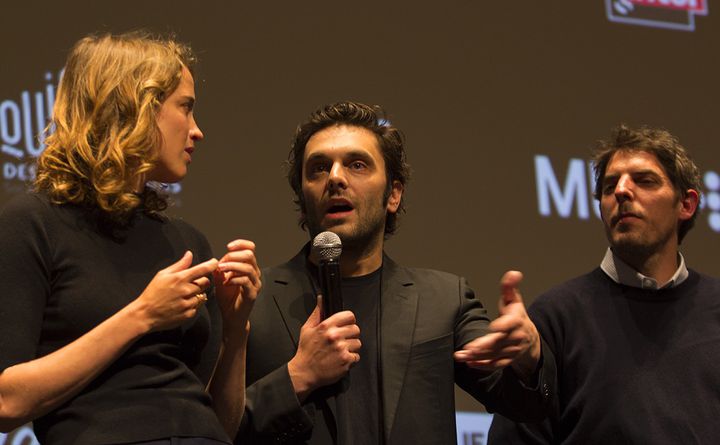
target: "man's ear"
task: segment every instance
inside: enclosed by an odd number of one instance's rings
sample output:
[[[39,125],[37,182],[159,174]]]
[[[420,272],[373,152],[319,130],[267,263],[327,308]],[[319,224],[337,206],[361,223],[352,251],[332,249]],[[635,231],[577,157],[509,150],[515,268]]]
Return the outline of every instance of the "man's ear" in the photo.
[[[388,198],[387,203],[386,209],[388,213],[394,214],[398,211],[401,201],[402,195],[404,188],[403,184],[397,180],[393,180],[392,186],[390,194]]]
[[[679,216],[678,216],[681,221],[689,220],[693,215],[696,211],[699,204],[699,193],[693,189],[689,189],[685,192],[685,196],[680,198],[679,203]]]

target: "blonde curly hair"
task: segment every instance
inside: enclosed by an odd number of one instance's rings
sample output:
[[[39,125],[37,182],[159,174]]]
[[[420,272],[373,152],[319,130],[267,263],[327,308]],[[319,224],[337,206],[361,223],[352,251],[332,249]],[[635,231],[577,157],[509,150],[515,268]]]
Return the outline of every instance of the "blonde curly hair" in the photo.
[[[155,37],[143,31],[116,35],[89,36],[78,41],[70,52],[58,89],[45,150],[39,158],[35,188],[47,194],[52,202],[59,204],[74,203],[99,209],[112,220],[122,222],[141,204],[145,211],[156,212],[167,208],[166,199],[148,188],[140,197],[135,191],[145,174],[153,168],[162,141],[156,117],[162,103],[180,84],[183,66],[191,70],[196,60],[190,48],[169,38]]]

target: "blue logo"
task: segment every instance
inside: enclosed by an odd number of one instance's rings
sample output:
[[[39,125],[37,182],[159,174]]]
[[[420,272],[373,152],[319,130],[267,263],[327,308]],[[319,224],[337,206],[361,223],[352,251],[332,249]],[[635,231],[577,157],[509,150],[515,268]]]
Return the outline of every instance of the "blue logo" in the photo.
[[[56,82],[62,72],[56,78],[49,70],[45,75],[45,86],[39,91],[32,92],[27,90],[21,92],[18,99],[7,99],[0,102],[0,152],[5,155],[2,170],[3,178],[7,181],[32,181],[35,176],[35,160],[44,150],[43,134],[49,120],[55,100]]]
[[[704,203],[708,210],[708,221],[711,229],[717,232],[720,232],[720,174],[713,171],[707,171],[704,176],[704,182],[707,192],[705,195]]]

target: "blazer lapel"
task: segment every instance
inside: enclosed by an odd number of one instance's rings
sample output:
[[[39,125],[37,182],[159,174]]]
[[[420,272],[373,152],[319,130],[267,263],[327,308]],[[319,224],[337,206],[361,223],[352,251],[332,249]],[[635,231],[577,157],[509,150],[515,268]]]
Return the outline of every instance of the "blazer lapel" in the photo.
[[[316,306],[316,296],[318,292],[315,282],[308,269],[306,259],[308,244],[297,255],[274,272],[275,277],[271,285],[271,294],[285,325],[288,333],[297,349],[299,341],[300,331],[305,322]],[[336,415],[336,399],[333,394],[323,398],[318,402],[323,411],[329,409],[331,418],[327,420],[330,434],[336,436],[337,432],[333,432]]]
[[[389,439],[392,429],[407,367],[413,338],[418,300],[418,296],[414,284],[404,269],[385,256],[383,264],[383,269],[381,299],[381,344],[382,375],[381,388],[383,403],[384,428],[386,441]]]
[[[304,249],[274,273],[275,277],[272,283],[271,295],[279,311],[289,335],[297,349],[301,328],[316,305],[315,291],[305,263],[305,251]]]

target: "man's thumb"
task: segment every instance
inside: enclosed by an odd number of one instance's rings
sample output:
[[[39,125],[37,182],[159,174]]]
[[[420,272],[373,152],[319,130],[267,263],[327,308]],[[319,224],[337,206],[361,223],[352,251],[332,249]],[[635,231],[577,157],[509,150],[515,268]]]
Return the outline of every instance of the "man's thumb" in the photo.
[[[310,315],[306,323],[306,325],[313,327],[318,325],[322,320],[322,295],[318,295],[316,301],[317,301],[316,306],[313,311]]]
[[[522,297],[518,289],[518,287],[524,275],[518,271],[508,271],[503,276],[501,280],[501,292],[500,309],[512,303],[522,303]]]

